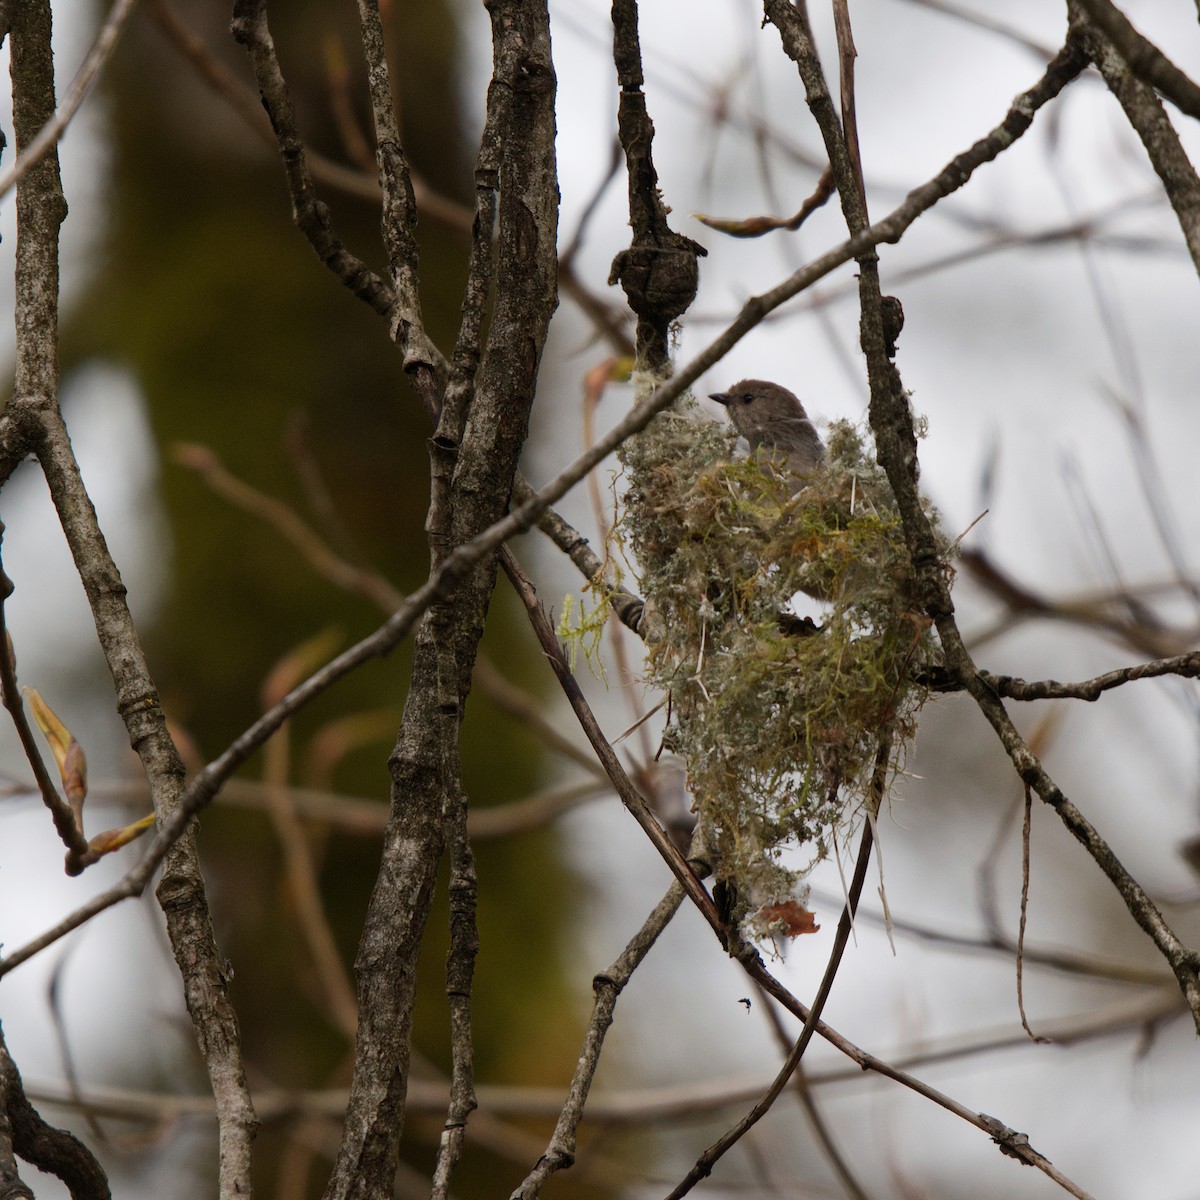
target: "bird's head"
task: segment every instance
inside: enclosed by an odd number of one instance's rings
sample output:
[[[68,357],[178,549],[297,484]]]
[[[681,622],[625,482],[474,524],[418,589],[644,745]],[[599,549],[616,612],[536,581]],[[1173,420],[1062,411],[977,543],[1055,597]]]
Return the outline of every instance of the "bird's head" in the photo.
[[[745,379],[735,384],[726,391],[710,394],[710,398],[726,407],[732,424],[739,434],[747,439],[752,449],[763,446],[791,451],[804,450],[814,465],[824,457],[824,447],[801,402],[790,390],[778,384],[763,380]]]

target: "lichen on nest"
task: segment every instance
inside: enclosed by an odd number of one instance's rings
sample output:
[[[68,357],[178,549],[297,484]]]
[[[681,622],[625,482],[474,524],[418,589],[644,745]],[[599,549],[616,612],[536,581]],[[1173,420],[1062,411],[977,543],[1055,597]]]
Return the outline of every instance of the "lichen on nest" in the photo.
[[[694,401],[685,400],[626,443],[621,453],[627,484],[620,510],[617,535],[632,551],[646,608],[647,682],[671,698],[664,744],[683,758],[696,807],[707,829],[716,875],[741,899],[735,916],[757,934],[772,932],[760,907],[793,899],[805,873],[829,851],[830,836],[848,833],[870,801],[879,747],[886,747],[885,779],[901,768],[926,691],[916,677],[937,658],[936,644],[915,600],[909,555],[890,488],[859,430],[844,421],[832,426],[825,466],[801,484],[755,457],[736,457],[732,430],[698,415]],[[825,601],[821,627],[787,618],[797,592]],[[784,852],[805,846],[809,862],[798,870],[784,864]]]

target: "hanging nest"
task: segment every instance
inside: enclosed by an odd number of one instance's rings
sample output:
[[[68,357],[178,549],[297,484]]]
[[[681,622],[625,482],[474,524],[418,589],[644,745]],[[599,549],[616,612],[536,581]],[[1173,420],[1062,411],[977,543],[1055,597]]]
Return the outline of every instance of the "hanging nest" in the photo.
[[[671,697],[664,745],[681,756],[713,854],[716,878],[739,900],[735,916],[757,933],[772,932],[763,907],[792,900],[803,877],[829,850],[830,836],[848,833],[872,795],[873,775],[886,784],[901,766],[927,691],[915,679],[938,658],[936,643],[915,599],[910,560],[891,490],[857,429],[844,422],[832,426],[825,466],[803,484],[757,459],[735,456],[735,436],[724,425],[701,418],[690,400],[660,416],[621,451],[627,480],[618,533],[633,551],[646,610],[647,682]],[[826,602],[820,626],[795,617],[791,601],[800,593]],[[810,860],[800,871],[783,865],[783,853],[804,846]]]

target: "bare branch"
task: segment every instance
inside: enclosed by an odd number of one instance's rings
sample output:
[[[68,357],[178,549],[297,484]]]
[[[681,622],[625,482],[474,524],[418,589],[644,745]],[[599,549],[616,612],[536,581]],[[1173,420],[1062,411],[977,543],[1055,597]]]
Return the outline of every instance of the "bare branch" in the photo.
[[[313,966],[330,1023],[349,1041],[353,1039],[357,1024],[354,990],[340,952],[322,899],[318,868],[308,834],[302,823],[288,787],[289,733],[286,725],[265,749],[263,794],[281,853],[284,879],[294,920]],[[266,689],[277,691],[300,668],[303,655],[294,651],[270,672]]]
[[[426,335],[422,321],[418,285],[419,254],[415,236],[416,206],[411,179],[401,145],[391,88],[378,0],[358,0],[358,9],[376,137],[376,153],[382,197],[381,231],[388,258],[395,303],[389,315],[389,333],[403,352],[406,371],[413,372],[428,410],[439,390],[435,376],[441,365],[440,356]]]

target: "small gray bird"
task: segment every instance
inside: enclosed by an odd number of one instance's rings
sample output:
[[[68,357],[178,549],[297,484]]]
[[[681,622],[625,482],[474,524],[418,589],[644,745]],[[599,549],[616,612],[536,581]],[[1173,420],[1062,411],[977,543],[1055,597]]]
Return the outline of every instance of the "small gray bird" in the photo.
[[[789,390],[775,383],[748,378],[735,384],[728,391],[710,394],[710,398],[727,407],[731,424],[748,442],[752,451],[765,446],[765,456],[785,460],[788,471],[801,483],[821,466],[825,457],[825,447],[799,399]]]

